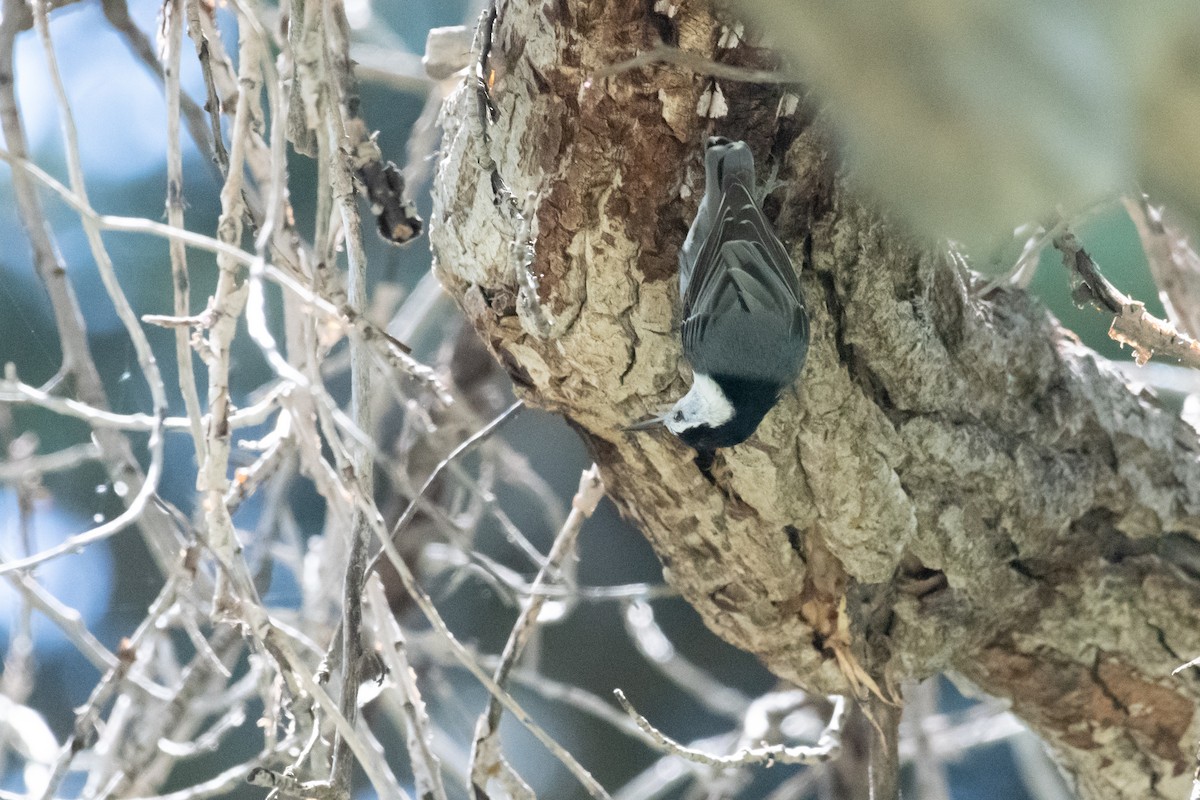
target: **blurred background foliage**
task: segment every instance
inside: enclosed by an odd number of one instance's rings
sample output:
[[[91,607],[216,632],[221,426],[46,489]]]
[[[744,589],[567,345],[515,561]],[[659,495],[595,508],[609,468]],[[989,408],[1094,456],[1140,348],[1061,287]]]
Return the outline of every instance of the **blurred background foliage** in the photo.
[[[967,100],[981,96],[969,81],[986,74],[988,86],[1004,83],[1011,68],[1036,85],[1011,87],[1001,108],[954,106],[967,142],[981,131],[994,138],[943,162],[938,151],[903,159],[880,128],[903,103],[858,98],[835,73],[860,54],[835,41],[802,55],[811,38],[787,36],[805,25],[804,14],[785,3],[762,3],[762,19],[791,8],[792,21],[776,28],[780,45],[806,69],[813,66],[849,136],[859,179],[927,231],[947,220],[936,235],[988,243],[973,250],[974,266],[998,274],[1012,265],[1009,249],[989,247],[1058,202],[1114,190],[1113,202],[1079,222],[1076,231],[1113,282],[1163,316],[1135,229],[1116,200],[1114,186],[1137,172],[1132,119],[1138,108],[1120,68],[1090,45],[1109,41],[1112,28],[1085,5],[1029,3],[992,5],[983,19],[1008,33],[978,62],[981,41],[959,41],[937,66]],[[53,12],[52,28],[70,100],[80,121],[82,156],[94,205],[103,212],[156,219],[164,217],[166,110],[160,87],[107,22],[97,0],[86,0]],[[632,640],[622,615],[633,611],[613,601],[581,603],[562,623],[545,627],[531,661],[543,676],[607,697],[620,686],[647,717],[681,740],[692,741],[730,730],[736,723],[662,676]],[[41,567],[38,576],[113,651],[143,616],[160,583],[140,540],[128,532]],[[35,386],[53,377],[61,357],[47,298],[37,281],[5,169],[0,180],[0,358]],[[151,403],[131,345],[106,296],[75,213],[51,198],[47,212],[83,306],[94,355],[115,412],[146,411]],[[0,544],[7,553],[44,548],[119,512],[120,505],[100,468],[92,465],[49,477],[36,509],[32,542],[22,542],[13,487],[0,485]],[[1066,796],[1029,734],[1020,733],[964,750],[948,759],[951,794],[956,799]],[[629,736],[518,684],[515,694],[607,787],[618,787],[658,762],[658,755]],[[351,0],[347,9],[356,43],[420,54],[431,27],[474,22],[475,10],[462,0]],[[34,616],[35,689],[30,701],[61,741],[99,674],[47,621]],[[655,599],[656,619],[679,653],[734,690],[752,698],[775,687],[775,679],[752,658],[715,639],[681,599]],[[583,529],[579,581],[586,586],[661,581],[661,569],[647,544],[606,502]],[[555,416],[529,409],[502,432],[566,504],[589,457],[571,430]],[[18,37],[17,88],[34,161],[65,181],[63,149],[41,47],[30,31]],[[143,235],[109,233],[104,236],[137,314],[171,313],[171,285],[166,243]],[[407,90],[369,79],[361,85],[362,110],[386,157],[403,165],[408,137],[426,102],[427,83]],[[516,611],[481,582],[445,592],[443,610],[458,636],[482,652],[497,652],[507,636]],[[1069,281],[1056,252],[1048,249],[1030,286],[1061,321],[1106,358],[1128,359],[1106,335],[1107,319],[1070,301]],[[503,735],[514,766],[549,799],[583,796],[566,772],[518,725],[506,720]],[[486,693],[463,674],[451,672],[446,684],[425,687],[433,715],[466,746]],[[369,281],[412,289],[431,266],[425,238],[399,249],[368,236]],[[207,158],[185,137],[185,192],[188,228],[209,233],[217,224],[219,182]],[[42,410],[12,406],[0,438],[31,432],[43,453],[88,440],[87,425]],[[169,788],[193,786],[258,745],[253,717],[211,754],[180,763]],[[194,510],[196,469],[190,438],[172,434],[160,494],[188,514]],[[243,330],[232,365],[236,403],[244,406],[273,375]],[[289,160],[293,204],[302,234],[312,234],[314,161],[294,154]],[[518,493],[509,491],[498,500],[534,544],[547,549],[556,531]],[[311,485],[299,480],[286,496],[306,537],[322,531],[323,503]],[[201,309],[215,286],[215,259],[195,250],[190,255],[193,311]],[[441,330],[421,332],[416,355],[426,357],[461,324],[453,305],[442,299]],[[167,387],[177,387],[171,332],[147,326]],[[0,584],[0,648],[8,653],[19,608],[15,592]],[[737,796],[765,797],[799,768],[763,769]],[[513,570],[525,567],[494,530],[477,540],[485,553]],[[130,12],[141,29],[153,38],[161,9],[154,0],[131,0]],[[274,604],[296,603],[296,576],[277,569],[267,595]],[[183,89],[195,99],[205,96],[196,60],[185,51]],[[960,714],[974,705],[941,680],[942,712]],[[0,788],[21,792],[22,776],[13,758],[0,760]],[[246,503],[235,518],[240,530],[253,531],[265,492]],[[985,174],[1005,174],[1008,195],[962,166],[987,158]],[[1046,146],[1013,163],[1011,154],[1026,151],[1020,136],[1043,137]],[[422,183],[411,188],[425,219],[429,213],[428,170]],[[232,15],[217,10],[230,49],[237,38]],[[1031,65],[1009,59],[1002,44],[1041,58]],[[667,791],[663,797],[706,797],[694,786]],[[934,49],[945,44],[928,18],[915,20],[929,29]],[[915,60],[884,49],[898,60],[874,66],[897,69]],[[915,72],[892,77],[905,86],[925,79]],[[231,797],[262,797],[263,790],[245,786]],[[264,426],[240,432],[248,440],[267,432]],[[1079,14],[1076,25],[1058,25],[1063,14]],[[1086,102],[1067,101],[1075,89],[1085,90]],[[171,414],[185,413],[175,390]],[[68,795],[82,785],[74,778],[62,787]],[[861,13],[880,4],[856,3]],[[384,741],[402,753],[403,742]]]
[[[1069,220],[1095,203],[1137,186],[1158,203],[1166,203],[1194,224],[1200,219],[1200,162],[1194,156],[1195,133],[1200,126],[1200,65],[1194,55],[1200,40],[1200,12],[1187,0],[1114,1],[1099,6],[1080,0],[904,0],[883,5],[866,0],[832,4],[816,0],[733,0],[736,8],[771,34],[771,41],[805,80],[823,94],[828,111],[839,124],[853,177],[924,233],[956,239],[976,251],[997,235],[1060,208]]]

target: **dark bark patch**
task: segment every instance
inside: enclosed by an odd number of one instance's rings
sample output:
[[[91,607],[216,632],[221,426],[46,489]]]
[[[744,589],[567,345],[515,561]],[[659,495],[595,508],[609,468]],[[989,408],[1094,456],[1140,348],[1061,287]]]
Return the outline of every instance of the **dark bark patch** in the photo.
[[[571,28],[572,22],[572,18],[568,0],[552,0],[543,5],[543,14],[552,26],[567,29]]]
[[[1030,580],[1036,581],[1041,578],[1031,565],[1020,559],[1014,558],[1008,562],[1008,567],[1020,575]]]
[[[531,375],[511,352],[502,347],[496,346],[496,353],[502,365],[509,375],[515,385],[523,389],[531,391],[536,390],[536,385]]]
[[[1095,672],[1100,685],[1113,704],[1124,716],[1113,723],[1129,730],[1135,738],[1141,738],[1150,751],[1159,757],[1173,763],[1173,775],[1179,775],[1188,766],[1188,760],[1179,745],[1190,726],[1194,711],[1193,705],[1171,689],[1144,680],[1134,669],[1115,659],[1103,657],[1097,661]]]
[[[953,356],[961,350],[965,336],[965,317],[968,311],[969,303],[966,287],[957,271],[950,265],[932,270],[929,299],[932,307],[930,317],[938,337],[948,353]]]
[[[921,566],[898,578],[897,585],[897,590],[911,595],[919,600],[924,600],[949,588],[949,582],[943,571]]]
[[[788,524],[784,529],[790,548],[803,558],[803,553],[801,543],[801,537],[800,533],[796,527]]]
[[[1122,731],[1134,740],[1138,748],[1170,763],[1176,776],[1186,769],[1189,761],[1181,746],[1194,714],[1194,707],[1187,697],[1159,684],[1148,681],[1130,665],[1100,652],[1091,668],[1045,651],[1033,655],[1002,647],[991,647],[981,652],[979,663],[986,673],[985,686],[1003,686],[1005,695],[1013,698],[1015,710],[1023,717],[1036,723],[1042,733],[1051,735],[1073,748],[1089,750],[1110,746],[1106,743],[1110,730]]]
[[[727,584],[713,591],[710,595],[710,599],[718,608],[731,613],[739,612],[754,599],[751,593],[741,584]]]
[[[645,0],[646,14],[647,21],[658,36],[662,43],[671,46],[677,46],[679,38],[678,27],[670,17],[654,10],[656,0]]]
[[[830,319],[834,324],[834,344],[839,356],[839,360],[866,395],[881,409],[886,412],[895,408],[889,393],[881,378],[871,369],[865,359],[859,357],[856,348],[846,340],[845,329],[846,310],[843,305],[832,273],[827,271],[816,271],[823,288],[826,306]]]
[[[567,424],[580,438],[593,461],[601,465],[614,465],[620,463],[619,459],[621,451],[614,443],[593,433],[567,414],[564,419]],[[610,483],[606,475],[606,484]]]

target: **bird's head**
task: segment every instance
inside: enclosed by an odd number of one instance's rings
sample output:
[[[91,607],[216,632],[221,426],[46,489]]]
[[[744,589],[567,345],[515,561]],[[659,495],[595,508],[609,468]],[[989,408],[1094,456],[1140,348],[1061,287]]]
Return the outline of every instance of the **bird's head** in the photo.
[[[629,430],[646,430],[662,424],[682,441],[697,451],[710,451],[739,444],[751,436],[769,409],[774,405],[779,393],[778,387],[757,382],[717,380],[701,373],[695,373],[691,389],[669,411],[633,426]]]

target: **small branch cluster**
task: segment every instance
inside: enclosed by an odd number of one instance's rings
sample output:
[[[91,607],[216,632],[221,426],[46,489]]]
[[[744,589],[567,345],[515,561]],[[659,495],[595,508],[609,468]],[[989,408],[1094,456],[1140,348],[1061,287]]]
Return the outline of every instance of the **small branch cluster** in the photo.
[[[1105,278],[1093,260],[1071,232],[1065,231],[1054,238],[1054,245],[1063,255],[1064,264],[1081,282],[1074,295],[1079,302],[1089,302],[1114,315],[1109,335],[1112,339],[1133,348],[1137,362],[1143,366],[1154,355],[1177,359],[1182,365],[1200,369],[1200,342],[1181,332],[1169,321],[1160,319],[1146,311],[1145,304],[1124,294]]]
[[[504,386],[482,380],[469,395],[452,380],[457,359],[472,357],[472,341],[460,338],[436,364],[421,363],[385,325],[390,316],[455,340],[428,288],[389,308],[371,307],[366,287],[366,257],[355,194],[362,187],[391,242],[407,241],[421,230],[397,168],[383,158],[360,116],[342,7],[309,3],[287,37],[271,34],[267,10],[235,3],[240,33],[237,58],[226,52],[212,11],[195,0],[174,0],[165,5],[161,62],[119,1],[105,6],[110,20],[162,82],[168,109],[166,222],[99,214],[89,199],[67,92],[58,71],[45,2],[34,5],[32,17],[7,7],[0,28],[0,59],[11,76],[15,34],[30,25],[38,27],[63,125],[70,185],[63,185],[30,160],[11,79],[0,90],[7,164],[62,337],[64,360],[60,374],[43,387],[24,382],[10,363],[0,384],[0,425],[6,438],[15,424],[9,406],[36,406],[86,423],[92,440],[43,454],[29,435],[15,438],[0,479],[22,487],[26,522],[37,518],[40,477],[103,463],[122,512],[54,545],[0,553],[0,573],[17,592],[26,618],[35,610],[49,619],[102,674],[66,742],[36,747],[34,725],[23,734],[33,796],[57,797],[80,752],[90,751],[86,794],[154,795],[180,761],[217,748],[246,724],[251,703],[262,705],[260,751],[177,797],[217,797],[245,780],[284,795],[347,797],[356,762],[382,797],[407,796],[372,729],[358,721],[372,662],[363,644],[372,640],[392,680],[379,692],[395,725],[408,732],[409,763],[423,796],[445,797],[442,774],[464,769],[437,756],[440,733],[425,707],[396,610],[406,594],[432,625],[443,649],[422,642],[422,670],[441,672],[463,665],[497,696],[487,715],[507,707],[598,797],[607,796],[592,777],[504,690],[541,607],[576,603],[576,587],[561,563],[604,490],[594,469],[588,473],[578,506],[562,523],[561,546],[545,558],[507,518],[492,494],[497,481],[512,481],[538,498],[548,519],[559,520],[558,500],[528,468],[501,474],[496,463],[519,456],[491,436],[520,409],[515,403],[489,423],[483,411]],[[500,519],[539,570],[537,579],[496,573],[529,609],[496,676],[454,638],[414,570],[425,544],[468,555],[434,569],[473,572],[472,531],[488,516]],[[137,526],[156,558],[162,585],[142,622],[114,654],[38,580],[38,568]],[[37,191],[40,184],[76,213],[151,396],[150,412],[114,413],[91,354],[82,315]],[[135,316],[102,234],[115,229],[160,238],[170,245],[172,312]],[[212,235],[185,228],[184,119],[196,145],[211,151],[222,182],[220,222]],[[310,143],[321,173],[313,238],[300,236],[287,198],[289,137]],[[190,434],[197,462],[198,514],[188,516],[157,493],[167,467],[164,438]],[[324,533],[305,539],[284,497],[302,475],[310,479],[327,505]],[[167,416],[169,393],[142,325],[172,329],[184,416]],[[14,719],[40,716],[28,704],[33,661],[26,655],[7,659],[0,694]],[[274,372],[272,381],[249,392],[234,368],[242,323]],[[180,85],[184,32],[193,39],[208,94],[208,122]],[[216,255],[217,286],[201,312],[194,312],[189,287],[197,251]],[[289,571],[300,585],[298,604],[264,596],[268,571]],[[345,368],[324,357],[345,342],[352,389],[349,403],[329,387]],[[235,515],[253,501],[260,510],[255,548],[247,548]],[[394,496],[410,498],[399,516],[376,506],[375,470]],[[148,471],[139,468],[131,434],[148,433]],[[407,410],[399,433],[376,422],[395,407]],[[197,357],[208,367],[205,400],[194,380]],[[177,630],[190,641],[194,655],[178,653],[172,636]],[[417,526],[418,549],[402,553],[399,544]],[[481,466],[467,469],[461,457],[482,448]],[[269,308],[267,283],[281,290],[282,306]],[[267,317],[281,313],[285,338],[279,341]],[[236,438],[250,426],[262,430],[256,442]],[[245,229],[254,231],[254,250],[242,249]],[[385,564],[400,584],[384,587]],[[463,509],[456,500],[464,490],[475,499]],[[246,659],[250,667],[235,679],[233,666]]]

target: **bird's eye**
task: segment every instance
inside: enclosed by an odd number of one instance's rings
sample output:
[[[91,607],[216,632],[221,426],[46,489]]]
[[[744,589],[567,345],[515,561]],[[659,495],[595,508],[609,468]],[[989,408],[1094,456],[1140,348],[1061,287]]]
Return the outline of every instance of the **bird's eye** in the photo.
[[[683,415],[682,411],[676,411],[673,415],[673,420],[680,423],[683,419]]]

